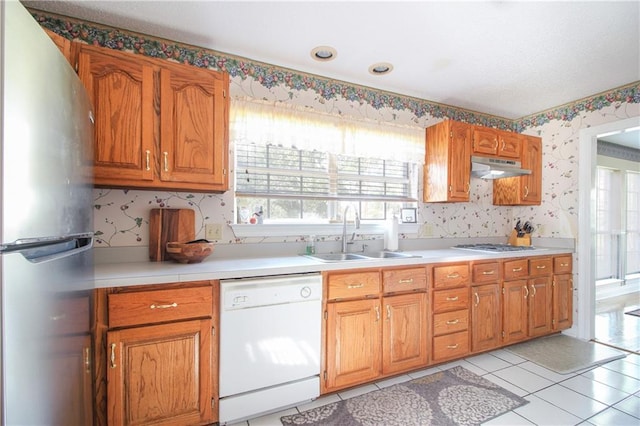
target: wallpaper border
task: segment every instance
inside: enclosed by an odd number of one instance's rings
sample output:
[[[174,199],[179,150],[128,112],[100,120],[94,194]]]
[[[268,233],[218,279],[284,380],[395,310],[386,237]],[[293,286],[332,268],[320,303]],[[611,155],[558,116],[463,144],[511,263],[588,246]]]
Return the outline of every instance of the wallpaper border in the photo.
[[[640,80],[615,89],[515,120],[511,120],[442,104],[300,72],[211,50],[156,38],[34,10],[30,11],[41,26],[71,40],[152,57],[228,72],[230,76],[244,80],[251,78],[268,89],[282,85],[288,90],[313,90],[321,99],[330,100],[340,97],[346,100],[368,105],[376,109],[387,108],[397,111],[408,111],[418,118],[429,115],[435,118],[449,119],[518,132],[547,123],[553,120],[570,121],[583,111],[595,111],[617,103],[640,103]]]

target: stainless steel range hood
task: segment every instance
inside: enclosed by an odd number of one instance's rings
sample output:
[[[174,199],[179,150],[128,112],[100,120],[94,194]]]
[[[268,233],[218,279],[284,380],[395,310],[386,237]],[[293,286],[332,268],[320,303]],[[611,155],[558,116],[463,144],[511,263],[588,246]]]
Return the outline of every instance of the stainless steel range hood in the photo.
[[[472,168],[470,176],[485,179],[495,179],[527,175],[531,174],[531,170],[523,169],[522,170],[520,161],[493,158],[474,156],[471,157]]]

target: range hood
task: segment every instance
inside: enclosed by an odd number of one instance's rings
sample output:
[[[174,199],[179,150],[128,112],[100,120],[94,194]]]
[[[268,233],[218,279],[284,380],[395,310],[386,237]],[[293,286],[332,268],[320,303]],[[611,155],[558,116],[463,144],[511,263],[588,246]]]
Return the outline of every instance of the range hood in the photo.
[[[472,167],[470,176],[485,179],[495,179],[527,175],[531,174],[531,170],[523,169],[521,167],[521,162],[513,160],[509,160],[476,156],[472,156],[471,159]]]

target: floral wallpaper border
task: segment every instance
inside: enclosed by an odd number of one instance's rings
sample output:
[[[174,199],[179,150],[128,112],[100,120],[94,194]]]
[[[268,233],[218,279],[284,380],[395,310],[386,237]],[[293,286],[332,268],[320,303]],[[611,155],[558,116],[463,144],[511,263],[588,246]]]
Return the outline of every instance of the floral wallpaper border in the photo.
[[[529,128],[548,123],[553,120],[570,121],[581,112],[598,110],[618,102],[640,103],[640,81],[601,94],[533,115],[515,120],[510,120],[441,104],[303,73],[210,50],[163,40],[47,14],[37,11],[32,11],[34,18],[44,27],[68,39],[118,50],[128,51],[151,57],[175,61],[200,67],[226,71],[230,76],[244,79],[251,78],[267,89],[282,85],[289,90],[312,90],[323,99],[330,100],[335,99],[339,96],[348,101],[369,105],[375,109],[388,108],[397,111],[408,111],[418,118],[429,116],[436,118],[446,118],[491,127],[521,132]]]

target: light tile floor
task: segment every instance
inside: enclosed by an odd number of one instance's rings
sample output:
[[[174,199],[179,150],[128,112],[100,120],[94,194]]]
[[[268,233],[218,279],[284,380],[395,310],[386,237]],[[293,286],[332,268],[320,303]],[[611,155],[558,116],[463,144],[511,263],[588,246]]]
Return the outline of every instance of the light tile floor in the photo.
[[[486,425],[577,425],[588,426],[613,425],[618,426],[629,425],[640,426],[640,355],[631,353],[624,358],[595,368],[566,375],[559,374],[530,362],[503,349],[427,369],[323,397],[304,405],[239,423],[233,426],[270,426],[281,425],[280,417],[304,411],[316,407],[429,374],[459,365],[527,399],[530,403],[509,412],[486,423]]]

